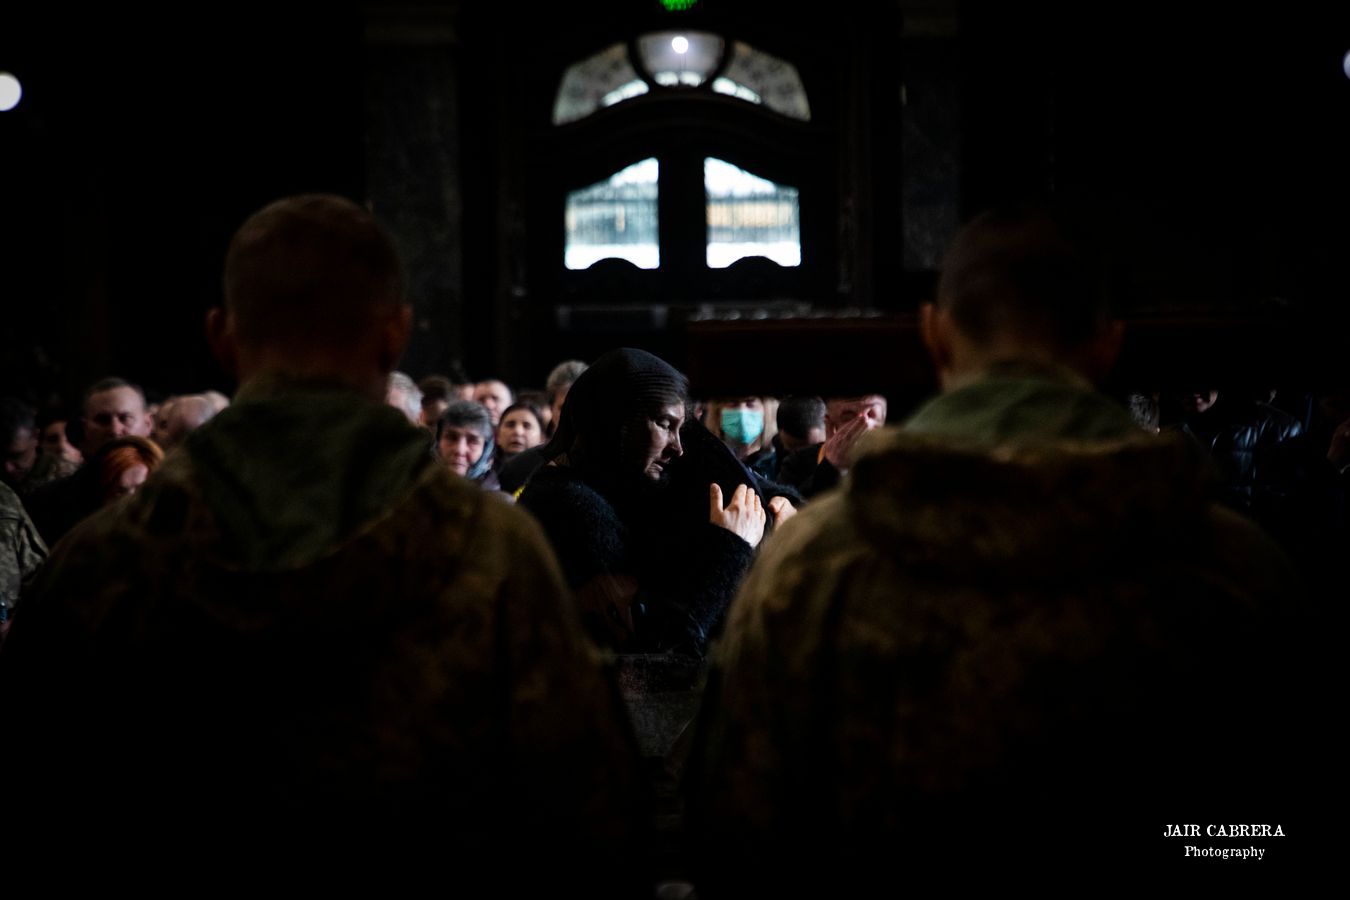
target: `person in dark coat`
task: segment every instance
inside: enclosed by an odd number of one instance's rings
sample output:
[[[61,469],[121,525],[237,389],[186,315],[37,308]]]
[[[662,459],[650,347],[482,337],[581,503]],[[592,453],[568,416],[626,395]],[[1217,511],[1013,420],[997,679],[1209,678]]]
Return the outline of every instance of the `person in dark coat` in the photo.
[[[755,479],[713,434],[686,418],[687,379],[661,359],[641,350],[622,349],[605,354],[578,378],[567,395],[558,429],[542,454],[551,462],[530,476],[518,503],[537,517],[553,545],[570,585],[577,591],[593,635],[624,651],[673,651],[701,656],[750,562],[765,528],[767,500],[754,489]]]

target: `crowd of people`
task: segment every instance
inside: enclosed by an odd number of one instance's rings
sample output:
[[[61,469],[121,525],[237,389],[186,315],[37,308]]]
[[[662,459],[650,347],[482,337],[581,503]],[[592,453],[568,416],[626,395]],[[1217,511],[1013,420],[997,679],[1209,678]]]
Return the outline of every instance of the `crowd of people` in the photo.
[[[1323,613],[1302,586],[1343,547],[1350,413],[1331,396],[1282,412],[1273,397],[1204,390],[1115,401],[1094,387],[1112,368],[1122,336],[1072,235],[1043,212],[985,213],[959,233],[920,325],[943,392],[890,428],[886,397],[708,396],[665,360],[633,347],[556,365],[541,390],[515,390],[501,379],[396,372],[411,322],[394,244],[364,209],[336,197],[312,195],[279,200],[244,222],[227,251],[224,302],[206,321],[212,352],[239,381],[232,398],[208,391],[159,399],[119,377],[95,381],[69,415],[2,399],[0,703],[6,720],[7,804],[31,836],[59,827],[63,844],[117,856],[146,841],[174,851],[177,867],[240,853],[252,865],[312,862],[293,835],[322,835],[326,850],[492,877],[511,886],[579,885],[583,893],[647,897],[660,888],[716,896],[850,886],[883,869],[956,867],[971,849],[1009,865],[1057,864],[1107,839],[1169,864],[1182,854],[1156,836],[1178,814],[1306,824],[1304,803],[1321,773],[1307,637]],[[632,690],[617,691],[616,666],[632,658],[680,660],[703,674],[655,763],[678,783],[678,798],[656,796]],[[133,806],[144,824],[130,834],[118,820]],[[643,687],[637,705],[669,699]]]

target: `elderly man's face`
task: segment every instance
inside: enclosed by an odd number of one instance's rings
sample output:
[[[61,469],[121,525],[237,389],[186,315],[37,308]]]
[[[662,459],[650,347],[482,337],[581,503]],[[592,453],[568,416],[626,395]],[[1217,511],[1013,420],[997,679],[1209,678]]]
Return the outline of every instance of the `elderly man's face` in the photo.
[[[85,408],[85,455],[90,456],[110,440],[129,435],[150,437],[152,423],[146,413],[144,401],[138,392],[129,387],[119,387],[90,395]]]
[[[446,426],[442,430],[438,443],[439,454],[449,467],[458,474],[465,475],[469,470],[482,456],[486,442],[482,434],[471,428],[455,426]]]
[[[480,383],[476,389],[474,399],[488,410],[494,428],[499,424],[500,414],[514,401],[511,391],[503,382],[494,380]]]
[[[834,398],[827,401],[825,418],[826,434],[827,438],[845,425],[857,418],[864,418],[869,429],[879,427],[885,424],[887,412],[887,401],[882,395],[866,395],[861,397],[845,398]]]
[[[683,403],[669,403],[661,406],[651,414],[643,416],[633,422],[625,432],[624,458],[644,479],[654,482],[660,482],[665,478],[669,464],[683,454],[679,428],[684,424],[685,410]]]

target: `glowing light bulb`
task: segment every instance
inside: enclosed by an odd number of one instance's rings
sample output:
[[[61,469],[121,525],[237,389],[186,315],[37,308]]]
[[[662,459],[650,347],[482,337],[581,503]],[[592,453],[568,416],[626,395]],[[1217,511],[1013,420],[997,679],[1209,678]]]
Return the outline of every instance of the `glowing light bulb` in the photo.
[[[677,53],[682,55],[688,52],[689,46],[689,42],[687,38],[683,36],[677,36],[672,39],[671,44],[673,50]]]
[[[10,111],[17,106],[22,96],[22,88],[18,78],[7,72],[0,72],[0,112]]]

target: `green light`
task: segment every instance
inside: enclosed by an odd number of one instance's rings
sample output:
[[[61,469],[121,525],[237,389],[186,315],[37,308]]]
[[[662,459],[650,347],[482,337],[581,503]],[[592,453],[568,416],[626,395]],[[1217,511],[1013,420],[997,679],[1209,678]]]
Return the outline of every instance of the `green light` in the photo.
[[[686,11],[696,6],[699,0],[661,0],[661,4],[666,11],[671,12],[677,12]]]

